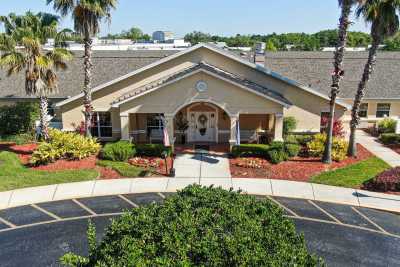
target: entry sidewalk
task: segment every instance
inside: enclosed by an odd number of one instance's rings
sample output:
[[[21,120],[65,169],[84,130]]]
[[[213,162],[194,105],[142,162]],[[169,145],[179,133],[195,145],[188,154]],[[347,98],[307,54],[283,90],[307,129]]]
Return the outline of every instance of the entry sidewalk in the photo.
[[[391,166],[394,167],[400,166],[400,154],[397,153],[391,149],[376,141],[376,138],[361,130],[357,130],[356,134],[357,142],[363,146],[372,153],[386,162]]]

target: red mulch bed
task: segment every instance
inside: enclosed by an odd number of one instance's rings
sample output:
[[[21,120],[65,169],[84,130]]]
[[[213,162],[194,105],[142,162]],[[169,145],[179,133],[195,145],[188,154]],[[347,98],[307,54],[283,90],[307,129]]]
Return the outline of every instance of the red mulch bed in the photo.
[[[33,143],[31,144],[17,145],[14,143],[4,143],[0,144],[0,151],[9,151],[17,154],[23,164],[28,164],[32,153],[38,146],[37,144]]]
[[[230,168],[232,177],[255,178],[261,178],[280,179],[298,181],[308,181],[311,177],[324,171],[342,168],[373,156],[374,155],[362,146],[358,144],[358,158],[348,158],[340,162],[333,162],[332,164],[328,165],[322,163],[319,158],[312,158],[296,157],[289,160],[275,165],[270,163],[266,163],[263,169],[258,169],[238,167],[236,164],[240,161],[240,158],[230,159]]]
[[[53,171],[66,170],[87,169],[92,169],[96,168],[96,156],[93,156],[79,160],[65,160],[63,159],[55,161],[57,162],[46,164],[48,165],[42,165],[35,167],[30,167],[33,169],[40,170]]]
[[[99,179],[118,179],[123,178],[119,173],[111,168],[106,167],[102,167],[98,166],[95,168],[99,171],[100,175]]]

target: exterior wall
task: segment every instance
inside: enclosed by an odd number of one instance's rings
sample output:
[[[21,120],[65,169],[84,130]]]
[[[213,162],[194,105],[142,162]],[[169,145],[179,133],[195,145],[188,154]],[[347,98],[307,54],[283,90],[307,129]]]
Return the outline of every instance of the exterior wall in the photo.
[[[367,111],[368,117],[366,118],[362,118],[362,120],[365,120],[373,122],[382,119],[376,117],[377,105],[379,103],[390,103],[391,105],[390,113],[390,117],[395,118],[397,119],[400,115],[400,99],[389,99],[371,100],[367,99],[367,100],[362,101],[362,103],[368,103],[368,113]],[[344,120],[349,121],[350,121],[351,117],[351,109],[344,114]],[[353,99],[344,99],[342,100],[351,105],[353,104]]]

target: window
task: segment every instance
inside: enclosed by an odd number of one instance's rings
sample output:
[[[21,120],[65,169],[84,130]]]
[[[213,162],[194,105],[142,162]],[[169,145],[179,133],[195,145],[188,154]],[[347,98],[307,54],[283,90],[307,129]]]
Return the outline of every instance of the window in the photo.
[[[359,110],[359,114],[358,112],[359,117],[364,118],[366,118],[368,115],[368,103],[361,103]]]
[[[94,112],[93,114],[92,121],[92,125],[91,130],[92,136],[97,137],[112,137],[112,135],[111,112]]]
[[[387,117],[390,115],[390,107],[391,107],[390,103],[378,103],[377,106],[376,117],[380,118]]]
[[[162,132],[163,129],[162,114],[149,114],[147,117],[147,132],[149,136],[153,133],[154,134],[156,134]]]

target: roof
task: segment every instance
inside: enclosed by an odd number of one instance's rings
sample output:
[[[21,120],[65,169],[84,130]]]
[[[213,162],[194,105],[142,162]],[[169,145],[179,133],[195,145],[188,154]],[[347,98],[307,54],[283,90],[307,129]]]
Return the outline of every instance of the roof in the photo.
[[[225,56],[240,63],[252,68],[257,71],[261,72],[269,76],[282,81],[286,83],[297,87],[310,93],[318,96],[324,99],[329,99],[327,95],[319,92],[296,81],[290,79],[261,66],[250,62],[246,59],[239,56],[236,53],[219,48],[215,45],[207,43],[200,43],[187,49],[176,53],[156,61],[115,79],[94,87],[92,90],[94,92],[102,89],[126,79],[151,68],[173,59],[178,57],[189,53],[200,48],[206,48],[210,50]],[[63,101],[56,104],[57,106],[61,106],[70,102],[78,99],[84,96],[80,93]],[[337,104],[349,109],[349,105],[338,100]]]
[[[325,95],[329,95],[331,82],[331,73],[333,69],[333,52],[301,52],[292,51],[288,52],[266,52],[265,66],[273,71],[278,73],[284,76],[297,81]],[[378,52],[375,70],[369,83],[368,82],[365,98],[376,99],[396,99],[400,98],[400,78],[398,74],[400,67],[400,52]],[[346,52],[343,63],[345,74],[344,78],[341,84],[341,92],[339,97],[344,98],[353,98],[363,71],[364,66],[368,57],[368,52]]]
[[[95,87],[133,71],[156,61],[177,52],[178,51],[150,51],[142,50],[138,51],[93,51],[93,55],[92,59],[94,67],[92,73],[93,77],[92,84]],[[83,67],[83,52],[74,52],[74,58],[68,64],[68,70],[58,72],[59,82],[59,92],[50,96],[53,98],[65,98],[79,94],[82,90],[84,78]],[[27,98],[24,89],[24,82],[23,71],[19,74],[7,77],[5,70],[0,70],[0,98],[8,97],[9,98]]]
[[[246,88],[255,93],[261,94],[263,96],[275,102],[282,104],[287,107],[293,105],[285,97],[275,91],[271,90],[268,88],[253,82],[245,78],[235,74],[226,71],[205,62],[200,62],[200,63],[184,69],[175,73],[168,75],[141,87],[135,89],[123,95],[114,101],[113,104],[119,104],[148,92],[156,89],[190,75],[198,72],[199,71],[204,71],[208,73],[216,75],[218,77],[236,84]]]

